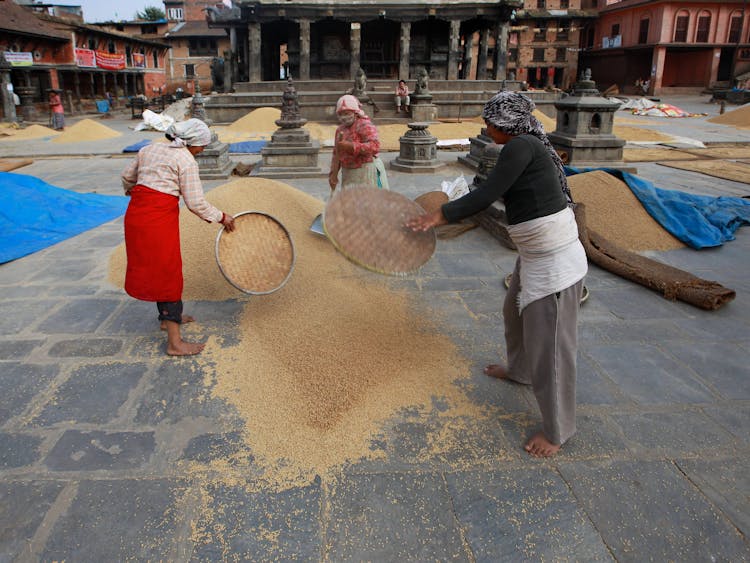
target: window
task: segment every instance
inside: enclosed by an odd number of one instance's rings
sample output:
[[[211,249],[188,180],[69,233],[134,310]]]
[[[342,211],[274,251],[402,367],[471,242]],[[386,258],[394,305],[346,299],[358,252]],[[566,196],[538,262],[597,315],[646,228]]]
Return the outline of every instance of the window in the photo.
[[[126,62],[126,66],[133,66],[132,57],[132,49],[129,45],[125,47]]]
[[[556,51],[556,59],[555,57],[556,62],[565,62],[566,60],[566,48],[557,48]]]
[[[545,59],[545,49],[543,48],[535,48],[534,47],[533,52],[532,60],[536,62],[543,62]]]
[[[640,21],[639,30],[638,40],[638,44],[645,44],[648,42],[649,22],[649,18],[645,18]]]
[[[567,25],[563,25],[563,27],[558,28],[557,31],[556,40],[559,41],[568,41],[569,39],[569,28]]]
[[[91,38],[87,40],[88,45],[88,49],[95,50],[97,49],[97,40],[95,39],[91,39]]]
[[[183,9],[181,8],[168,8],[167,13],[167,15],[168,19],[173,20],[183,20]]]
[[[184,65],[185,73],[185,77],[188,78],[194,78],[195,76],[195,65],[193,64],[186,64]]]
[[[518,60],[518,48],[513,48],[508,50],[508,58],[509,62],[517,62]]]
[[[569,7],[569,0],[560,0],[560,8],[563,9],[568,9]]]
[[[153,64],[153,68],[159,68],[158,59],[158,52],[155,48],[152,53]]]
[[[545,9],[546,7],[546,0],[537,0],[537,9]]]
[[[108,53],[113,54],[116,52],[115,47],[115,42],[110,40],[108,43]]]
[[[676,17],[675,24],[674,42],[687,42],[687,38],[689,21],[689,15],[685,14],[681,14]]]
[[[540,26],[535,33],[533,39],[533,41],[538,42],[545,42],[546,40],[546,34],[547,30],[546,27],[546,23],[542,24],[540,24]]]
[[[701,43],[706,43],[708,42],[711,19],[710,14],[704,13],[699,16],[697,22],[696,42]]]
[[[743,19],[741,15],[733,15],[730,21],[730,26],[728,38],[728,43],[739,43],[741,38],[742,19]]]
[[[615,37],[619,35],[620,35],[620,25],[619,23],[617,24],[613,24],[611,28],[610,38],[611,37]]]
[[[218,56],[217,42],[213,39],[189,39],[189,56]]]

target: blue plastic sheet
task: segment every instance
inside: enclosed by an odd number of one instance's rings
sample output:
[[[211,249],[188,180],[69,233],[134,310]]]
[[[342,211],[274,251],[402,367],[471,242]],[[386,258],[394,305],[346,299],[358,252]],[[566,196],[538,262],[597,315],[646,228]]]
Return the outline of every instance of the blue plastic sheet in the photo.
[[[82,194],[50,185],[35,177],[26,175],[0,172],[0,263],[4,263],[38,251],[100,225],[122,215],[127,207],[129,198],[122,196],[114,196],[89,193]]]
[[[135,143],[124,148],[122,152],[125,153],[136,153],[142,148],[150,144],[152,140],[145,139]]]
[[[750,201],[742,198],[721,196],[717,197],[691,194],[675,190],[668,190],[656,187],[649,181],[624,171],[607,168],[599,168],[625,182],[651,216],[665,229],[681,241],[695,249],[714,247],[735,239],[734,234],[739,227],[750,223]],[[572,175],[593,170],[566,167],[566,174]]]
[[[256,153],[260,153],[261,149],[268,143],[264,140],[257,140],[255,141],[248,141],[242,142],[230,143],[229,148],[229,153],[247,153],[251,154]]]

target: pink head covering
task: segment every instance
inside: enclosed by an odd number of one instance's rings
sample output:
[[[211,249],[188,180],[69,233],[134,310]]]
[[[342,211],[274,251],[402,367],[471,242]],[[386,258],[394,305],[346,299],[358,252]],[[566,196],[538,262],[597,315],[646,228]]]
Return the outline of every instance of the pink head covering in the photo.
[[[336,113],[339,113],[343,111],[353,111],[358,115],[362,117],[367,117],[366,113],[361,109],[361,105],[358,99],[352,95],[343,95],[337,102],[336,109]]]

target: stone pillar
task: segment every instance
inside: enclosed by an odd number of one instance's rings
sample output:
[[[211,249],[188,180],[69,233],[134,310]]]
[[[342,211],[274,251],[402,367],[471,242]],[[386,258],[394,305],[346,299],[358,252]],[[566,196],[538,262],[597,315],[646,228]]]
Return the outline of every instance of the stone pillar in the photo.
[[[719,64],[721,55],[721,47],[717,47],[713,49],[713,53],[711,67],[709,73],[708,79],[708,83],[709,87],[713,86],[716,82],[718,77]]]
[[[237,56],[237,33],[236,29],[233,25],[229,30],[230,42],[230,48],[228,57],[225,53],[225,64],[228,65],[227,79],[226,86],[227,92],[232,92],[234,83],[238,81]]]
[[[90,90],[89,94],[92,99],[96,97],[96,93],[94,73],[90,71],[89,76],[90,86]]]
[[[79,113],[82,112],[81,92],[80,87],[80,74],[78,71],[74,71],[73,76],[74,89],[75,97],[75,112]]]
[[[357,71],[360,67],[361,47],[361,24],[358,22],[352,22],[350,30],[350,51],[351,55],[350,68],[350,79],[354,80],[356,76]]]
[[[478,80],[487,80],[487,75],[488,47],[489,41],[489,28],[483,28],[480,33],[478,49],[477,69],[476,78]]]
[[[11,89],[12,85],[10,75],[12,66],[5,58],[4,51],[0,51],[0,97],[2,101],[3,114],[4,116],[3,120],[7,122],[16,122],[17,118],[13,93]]]
[[[248,81],[253,82],[261,81],[261,27],[260,23],[254,22],[248,23]]]
[[[300,54],[299,65],[300,63],[299,76],[300,80],[310,80],[310,30],[311,22],[307,19],[302,19],[299,21],[300,29]]]
[[[506,21],[504,22],[499,22],[497,27],[495,55],[494,68],[495,80],[507,80],[507,50],[510,23]]]
[[[410,44],[411,22],[401,22],[400,27],[400,47],[399,70],[399,78],[405,80],[409,79],[410,62],[409,58],[410,48]]]
[[[15,90],[21,101],[22,113],[22,120],[27,121],[36,121],[37,113],[33,100],[35,90],[33,86],[31,86],[30,76],[28,72],[23,72],[24,86],[16,87]]]
[[[448,56],[447,80],[456,80],[458,77],[458,66],[460,23],[461,25],[461,20],[451,20],[450,25],[449,51]]]
[[[666,55],[666,47],[662,46],[656,46],[653,51],[652,60],[652,64],[649,89],[648,94],[653,95],[657,95],[660,91],[662,87],[663,74]]]

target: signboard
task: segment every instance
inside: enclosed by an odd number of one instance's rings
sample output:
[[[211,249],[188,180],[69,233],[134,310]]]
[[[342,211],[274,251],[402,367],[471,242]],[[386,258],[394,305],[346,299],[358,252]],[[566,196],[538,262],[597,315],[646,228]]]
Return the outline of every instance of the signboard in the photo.
[[[5,51],[5,59],[14,67],[33,66],[33,54],[30,52],[15,52]]]
[[[109,70],[120,70],[125,68],[125,54],[113,54],[100,51],[96,51],[96,66]]]
[[[80,67],[96,67],[96,59],[94,50],[77,48],[75,50],[76,65]]]
[[[132,53],[132,59],[134,67],[142,68],[146,68],[146,59],[144,54],[140,53]]]

